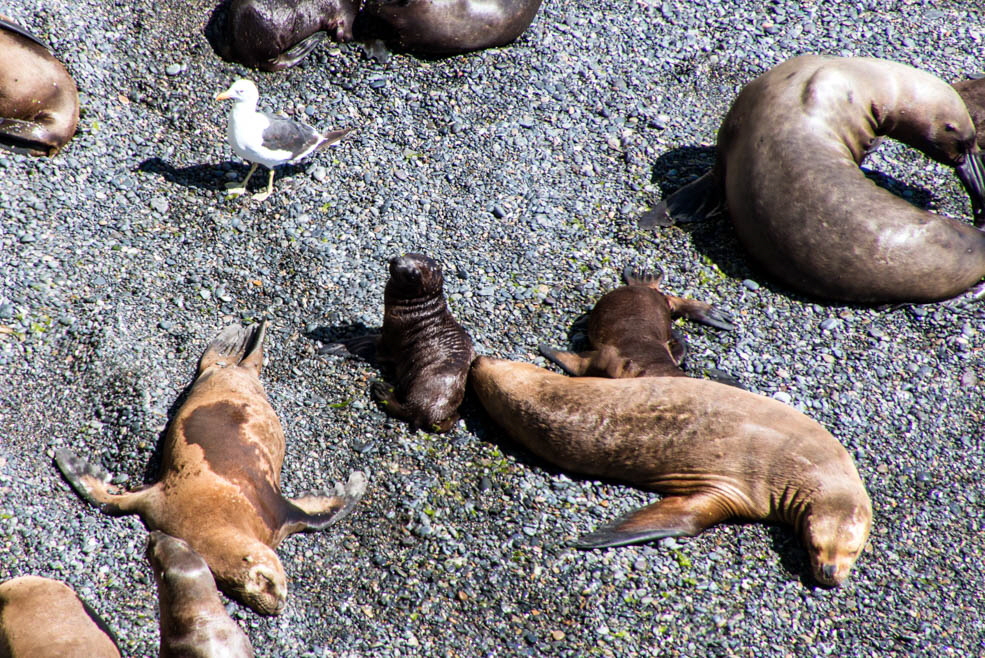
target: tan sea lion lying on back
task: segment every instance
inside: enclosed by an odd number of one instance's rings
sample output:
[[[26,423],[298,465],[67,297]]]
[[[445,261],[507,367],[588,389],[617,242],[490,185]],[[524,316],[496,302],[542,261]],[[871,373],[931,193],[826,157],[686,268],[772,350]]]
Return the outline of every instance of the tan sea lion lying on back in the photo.
[[[620,379],[566,377],[526,363],[480,357],[473,362],[469,381],[485,409],[510,437],[547,461],[573,473],[619,480],[663,494],[663,498],[579,539],[578,545],[585,548],[625,545],[664,537],[693,536],[718,523],[733,520],[780,522],[794,526],[808,553],[815,580],[830,587],[843,583],[867,541],[872,519],[871,502],[850,456],[837,440],[818,423],[778,401],[715,382],[685,377],[652,377]]]
[[[259,380],[266,322],[251,327],[229,326],[212,341],[200,360],[197,377],[187,398],[171,420],[164,442],[159,480],[154,484],[123,493],[109,484],[109,474],[65,449],[56,451],[56,463],[77,494],[110,515],[139,514],[148,527],[183,539],[206,560],[220,588],[261,614],[280,614],[286,602],[287,582],[283,567],[273,549],[286,537],[294,532],[323,530],[348,514],[364,493],[366,481],[361,471],[352,472],[346,487],[337,486],[334,496],[307,495],[290,501],[280,494],[280,477],[285,448],[284,432]]]

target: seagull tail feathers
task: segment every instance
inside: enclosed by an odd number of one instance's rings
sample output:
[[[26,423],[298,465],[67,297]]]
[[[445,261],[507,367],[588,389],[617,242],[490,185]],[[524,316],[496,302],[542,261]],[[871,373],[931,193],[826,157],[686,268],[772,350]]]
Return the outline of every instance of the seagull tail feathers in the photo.
[[[319,151],[338,143],[341,139],[354,130],[354,128],[348,128],[344,129],[327,132],[323,136],[324,140],[314,150]]]

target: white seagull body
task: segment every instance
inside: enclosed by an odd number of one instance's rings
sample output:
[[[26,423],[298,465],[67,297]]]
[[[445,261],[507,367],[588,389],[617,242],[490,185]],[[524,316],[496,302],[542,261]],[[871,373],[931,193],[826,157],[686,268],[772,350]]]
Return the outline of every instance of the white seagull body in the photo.
[[[315,151],[337,143],[350,129],[334,131],[323,134],[305,123],[268,113],[256,111],[259,98],[258,90],[252,81],[242,79],[235,82],[230,88],[216,96],[217,100],[232,99],[234,103],[228,122],[228,141],[234,153],[253,164],[243,182],[227,184],[229,192],[236,195],[245,193],[247,183],[259,164],[270,169],[267,190],[252,197],[260,202],[270,195],[273,187],[274,167],[283,164],[296,162]]]

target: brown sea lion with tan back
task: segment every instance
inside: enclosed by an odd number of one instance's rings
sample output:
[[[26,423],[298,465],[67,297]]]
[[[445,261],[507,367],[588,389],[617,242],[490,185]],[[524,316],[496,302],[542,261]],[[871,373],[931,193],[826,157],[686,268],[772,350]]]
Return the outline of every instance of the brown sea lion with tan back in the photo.
[[[674,318],[683,317],[723,330],[734,329],[727,315],[707,303],[666,294],[659,288],[664,274],[659,268],[653,271],[633,271],[628,265],[622,272],[626,285],[602,295],[587,317],[587,337],[592,349],[577,353],[556,350],[542,343],[538,348],[542,355],[573,376],[601,376],[615,378],[653,376],[687,376],[680,367],[686,351],[685,340],[672,326]]]
[[[740,241],[755,261],[783,283],[799,291],[826,299],[876,303],[941,301],[966,293],[973,299],[985,291],[980,284],[985,271],[985,167],[976,142],[975,127],[957,91],[937,77],[904,64],[873,58],[806,55],[789,59],[743,87],[719,129],[716,164],[712,171],[667,198],[640,219],[645,227],[706,215],[724,201]],[[955,169],[971,199],[975,226],[918,208],[868,180],[858,166],[884,135],[892,137]]]
[[[720,383],[685,377],[651,377],[620,379],[563,376],[527,363],[480,357],[473,362],[469,380],[484,408],[511,438],[550,463],[573,473],[618,480],[663,494],[663,498],[579,539],[581,548],[617,546],[667,537],[693,536],[718,523],[729,521],[763,521],[791,524],[806,546],[815,580],[830,587],[844,582],[866,543],[873,515],[870,500],[853,462],[844,447],[818,423],[783,403]]]
[[[0,145],[37,156],[53,156],[74,136],[79,119],[78,91],[74,80],[41,40],[0,14]]]
[[[253,658],[254,652],[251,643],[244,632],[230,617],[220,599],[214,579],[205,560],[184,541],[159,531],[154,531],[149,534],[146,556],[153,569],[158,590],[160,623],[160,658],[226,656],[232,658]]]
[[[69,587],[62,582],[35,576],[23,576],[0,583],[0,658],[64,658],[70,656],[93,658],[118,658],[121,654],[114,635],[99,616]]]
[[[56,464],[80,497],[110,515],[139,514],[148,527],[184,540],[205,559],[222,591],[262,614],[279,614],[286,603],[287,583],[282,564],[273,549],[292,532],[323,530],[348,514],[365,491],[366,479],[360,471],[353,471],[346,486],[337,485],[333,496],[308,495],[291,500],[280,494],[280,478],[285,448],[284,432],[259,379],[266,322],[247,327],[232,324],[217,335],[201,357],[196,378],[187,397],[170,422],[164,441],[159,479],[155,484],[122,493],[109,483],[109,474],[65,449],[56,450]]]

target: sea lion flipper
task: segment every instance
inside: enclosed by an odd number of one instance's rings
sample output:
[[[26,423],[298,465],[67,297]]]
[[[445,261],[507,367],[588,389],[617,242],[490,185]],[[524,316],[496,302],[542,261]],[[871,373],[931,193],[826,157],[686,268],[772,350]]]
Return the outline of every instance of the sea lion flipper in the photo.
[[[735,329],[731,316],[727,313],[707,303],[692,299],[678,297],[670,295],[665,295],[670,306],[673,317],[685,317],[690,320],[723,330],[730,331]]]
[[[662,200],[655,206],[640,217],[639,224],[641,228],[665,227],[680,223],[702,220],[713,216],[722,210],[724,203],[717,177],[714,171],[710,171]]]
[[[981,228],[985,225],[985,162],[981,153],[973,153],[966,156],[964,162],[955,168],[956,173],[963,184],[969,196],[973,211],[973,222],[976,227]]]
[[[265,320],[259,323],[245,327],[237,324],[230,325],[223,329],[208,345],[199,362],[199,375],[210,367],[218,365],[223,367],[236,366],[253,368],[259,376],[263,360],[263,345],[267,324]]]
[[[537,347],[542,356],[556,365],[569,375],[574,376],[583,376],[590,366],[593,356],[597,353],[593,351],[577,354],[570,352],[556,350],[542,343]]]
[[[318,350],[318,354],[340,356],[349,359],[361,359],[374,366],[377,362],[377,348],[380,334],[368,334],[325,345]]]
[[[0,118],[0,144],[15,150],[25,150],[31,152],[41,152],[45,154],[51,154],[58,149],[59,139],[42,123],[9,118]]]
[[[291,67],[297,64],[328,37],[328,32],[320,31],[312,34],[267,62],[264,68],[268,70],[276,71]]]
[[[707,528],[728,518],[712,496],[670,496],[626,514],[613,522],[579,538],[574,546],[585,549],[620,546],[668,537],[695,536]]]
[[[671,338],[668,340],[667,345],[675,365],[680,366],[683,362],[687,353],[687,345],[685,337],[675,329],[671,328],[670,332]]]
[[[140,511],[151,488],[142,489],[130,492],[115,493],[110,490],[111,474],[101,467],[86,461],[67,448],[56,450],[55,458],[56,465],[67,481],[81,498],[104,513],[114,516],[124,515]]]
[[[322,530],[346,517],[365,494],[367,479],[363,471],[353,471],[345,485],[336,484],[334,495],[329,496],[309,494],[289,501],[296,509],[291,511],[287,523],[292,526],[291,532],[304,531],[317,531]]]
[[[642,269],[634,269],[631,265],[627,265],[622,272],[623,279],[627,285],[640,285],[649,287],[659,291],[664,275],[663,269],[658,266],[648,270]]]

